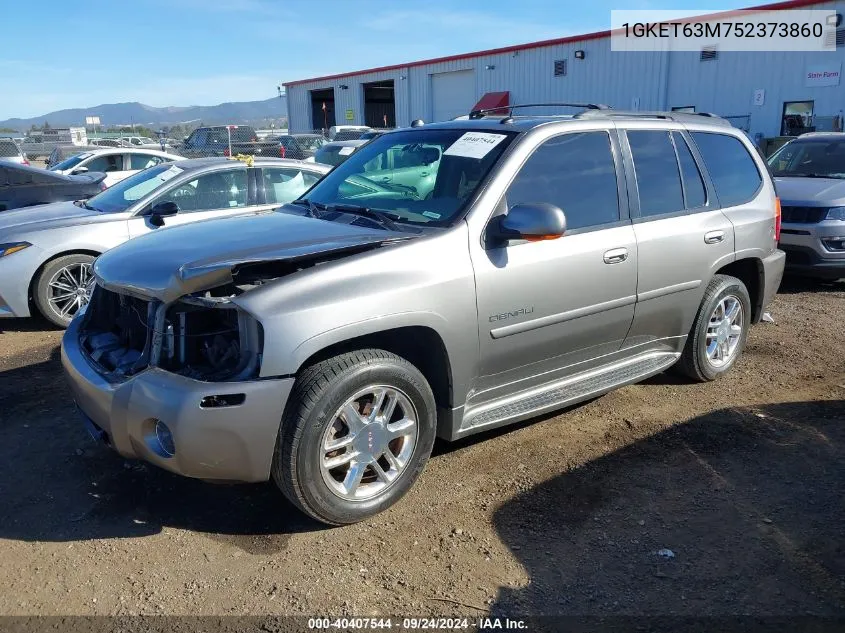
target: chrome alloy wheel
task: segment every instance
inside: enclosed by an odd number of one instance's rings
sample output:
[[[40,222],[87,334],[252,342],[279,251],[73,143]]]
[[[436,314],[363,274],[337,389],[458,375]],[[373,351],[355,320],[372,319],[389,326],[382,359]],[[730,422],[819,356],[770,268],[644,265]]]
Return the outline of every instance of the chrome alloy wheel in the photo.
[[[359,501],[372,498],[384,492],[399,478],[413,455],[418,435],[417,411],[407,395],[395,388],[381,385],[372,385],[358,391],[338,409],[322,437],[320,463],[323,480],[334,494],[346,500]]]
[[[48,301],[51,308],[63,319],[70,319],[80,308],[88,303],[95,284],[95,280],[90,263],[79,262],[70,264],[58,270],[50,279],[48,285]]]
[[[743,308],[740,299],[732,295],[727,295],[720,300],[711,316],[707,327],[706,340],[706,352],[708,360],[713,367],[722,367],[733,359],[742,337],[744,319]]]

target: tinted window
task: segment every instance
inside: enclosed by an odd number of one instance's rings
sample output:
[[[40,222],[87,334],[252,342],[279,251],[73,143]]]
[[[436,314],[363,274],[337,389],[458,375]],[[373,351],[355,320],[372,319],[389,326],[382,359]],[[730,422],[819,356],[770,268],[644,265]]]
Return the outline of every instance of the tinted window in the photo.
[[[645,217],[681,211],[684,207],[682,188],[676,155],[669,133],[665,131],[628,130],[627,135],[633,158],[640,204],[640,216]]]
[[[262,168],[265,191],[265,199],[267,203],[274,203],[283,204],[297,199],[318,180],[319,176],[311,172],[294,169]]]
[[[94,158],[85,164],[89,172],[105,172],[122,171],[124,170],[122,154],[113,154]]]
[[[619,210],[616,174],[609,137],[604,131],[568,134],[552,138],[537,148],[521,169],[506,192],[506,200],[509,207],[515,204],[545,202],[558,206],[565,212],[568,230],[610,223],[619,220]]]
[[[838,140],[832,140],[825,138],[819,138],[815,140],[795,140],[781,147],[768,161],[774,176],[845,178],[845,142]]]
[[[685,140],[680,134],[673,132],[672,134],[680,165],[684,189],[686,208],[691,209],[697,208],[705,205],[706,201],[706,193],[702,177],[689,148]]]
[[[163,158],[153,155],[133,154],[130,157],[130,170],[140,170],[157,165],[165,161]]]
[[[194,180],[180,185],[166,192],[154,200],[153,205],[167,200],[176,203],[180,211],[184,212],[212,210],[245,207],[247,203],[247,176],[245,168],[223,172],[214,172],[203,175]]]
[[[737,205],[747,202],[753,198],[759,188],[762,181],[761,176],[752,158],[741,141],[729,135],[714,133],[694,132],[690,134],[698,147],[716,191],[720,203],[723,207]]]

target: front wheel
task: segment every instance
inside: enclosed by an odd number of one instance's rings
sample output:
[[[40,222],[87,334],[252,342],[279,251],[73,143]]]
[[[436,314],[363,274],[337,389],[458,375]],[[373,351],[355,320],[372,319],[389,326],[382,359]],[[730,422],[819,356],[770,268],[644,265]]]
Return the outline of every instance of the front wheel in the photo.
[[[743,282],[737,278],[725,275],[715,275],[708,286],[678,365],[679,369],[685,374],[695,380],[703,382],[714,380],[731,369],[741,355],[747,339],[751,317],[751,304],[749,294]]]
[[[281,423],[273,466],[273,478],[287,498],[308,515],[327,524],[340,525],[358,522],[386,509],[398,501],[416,481],[431,453],[436,431],[436,405],[429,385],[419,370],[405,359],[384,350],[366,349],[335,356],[305,368],[297,380]]]
[[[63,328],[68,325],[77,311],[89,301],[95,282],[92,270],[93,256],[86,254],[77,253],[56,258],[46,264],[37,278],[34,288],[34,298],[36,305],[43,316],[52,323]]]

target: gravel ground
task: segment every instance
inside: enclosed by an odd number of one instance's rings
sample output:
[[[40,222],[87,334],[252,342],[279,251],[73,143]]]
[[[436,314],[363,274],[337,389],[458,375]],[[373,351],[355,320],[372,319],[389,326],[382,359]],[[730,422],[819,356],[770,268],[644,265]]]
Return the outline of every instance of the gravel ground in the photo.
[[[0,321],[0,495],[0,614],[172,614],[481,615],[486,614],[845,615],[845,552],[843,548],[845,473],[845,287],[788,282],[770,309],[776,322],[754,327],[744,357],[727,379],[706,385],[690,384],[667,373],[563,412],[454,444],[441,444],[412,492],[390,511],[362,524],[329,530],[300,516],[272,485],[213,485],[180,478],[141,463],[128,462],[90,441],[73,411],[57,358],[60,335],[38,320]]]

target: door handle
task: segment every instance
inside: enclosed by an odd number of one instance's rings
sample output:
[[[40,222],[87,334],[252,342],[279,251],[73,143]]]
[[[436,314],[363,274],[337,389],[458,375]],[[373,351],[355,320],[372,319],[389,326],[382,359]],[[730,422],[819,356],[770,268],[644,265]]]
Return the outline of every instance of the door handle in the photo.
[[[714,244],[721,243],[725,238],[725,232],[720,230],[715,231],[710,231],[704,235],[704,242],[707,244]]]
[[[625,248],[617,248],[606,251],[603,256],[603,261],[607,264],[612,264],[624,262],[628,257],[628,250]]]

